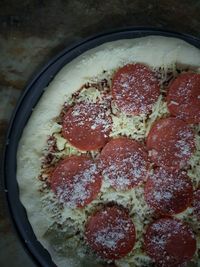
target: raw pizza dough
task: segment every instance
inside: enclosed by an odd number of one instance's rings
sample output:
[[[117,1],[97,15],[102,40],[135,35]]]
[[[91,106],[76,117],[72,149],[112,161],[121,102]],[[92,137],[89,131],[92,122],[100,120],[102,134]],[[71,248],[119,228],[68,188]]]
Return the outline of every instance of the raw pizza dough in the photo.
[[[87,82],[88,77],[98,76],[104,69],[108,71],[127,63],[132,62],[148,63],[151,67],[166,67],[175,63],[192,67],[196,67],[200,66],[200,50],[179,39],[159,36],[150,36],[141,38],[122,40],[106,43],[84,53],[65,66],[55,77],[53,81],[49,84],[34,110],[24,130],[18,147],[17,158],[17,179],[20,191],[20,199],[26,209],[30,223],[38,240],[50,253],[54,262],[60,267],[69,266],[77,266],[75,262],[59,256],[51,247],[48,241],[44,238],[44,234],[52,223],[51,219],[44,215],[41,205],[39,189],[40,182],[37,178],[40,173],[42,152],[46,145],[47,137],[54,131],[52,119],[59,115],[65,96],[74,92]]]

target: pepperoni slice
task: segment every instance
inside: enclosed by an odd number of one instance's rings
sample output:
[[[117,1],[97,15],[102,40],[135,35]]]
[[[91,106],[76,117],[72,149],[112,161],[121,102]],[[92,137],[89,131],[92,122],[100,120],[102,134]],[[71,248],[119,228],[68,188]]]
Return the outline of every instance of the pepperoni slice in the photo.
[[[103,168],[103,175],[115,189],[124,190],[130,189],[143,182],[147,176],[147,172],[149,168],[149,165],[147,153],[142,145],[136,141],[126,138],[118,138],[112,140],[108,143],[106,145],[103,149],[100,156],[100,160]]]
[[[194,197],[193,204],[194,212],[200,222],[200,188],[198,189],[194,192]]]
[[[196,250],[196,241],[193,233],[189,226],[177,219],[169,218],[161,218],[148,226],[145,236],[144,241],[144,247],[147,254],[154,260],[157,265],[155,266],[166,267],[176,267],[180,266],[179,264],[185,263],[190,260],[193,256]]]
[[[59,163],[52,174],[51,179],[51,188],[56,194],[61,203],[63,202],[70,207],[75,207],[82,208],[88,204],[94,199],[95,199],[100,190],[102,182],[102,179],[100,175],[96,165],[92,159],[86,156],[71,156],[59,162]]]
[[[180,118],[184,120],[189,123],[199,123],[200,121],[200,74],[190,73],[183,73],[185,74],[180,74],[174,81],[171,85],[167,96],[167,100],[168,108],[171,114]]]
[[[95,150],[104,146],[109,139],[109,134],[111,130],[111,117],[108,115],[104,106],[96,103],[82,102],[77,104],[68,111],[64,118],[62,130],[63,135],[72,145],[81,150]]]
[[[158,81],[155,76],[153,72],[146,66],[141,64],[128,64],[119,69],[114,75],[112,83],[112,89],[113,97],[115,100],[116,104],[120,110],[127,114],[135,115],[142,114],[146,114],[150,112],[154,103],[155,103],[158,98],[160,89]]]
[[[185,172],[171,169],[156,168],[153,174],[150,174],[147,180],[145,187],[145,199],[148,205],[159,213],[165,215],[170,215],[182,212],[192,203],[193,191],[192,183],[190,179]]]
[[[134,246],[136,237],[134,224],[129,216],[127,211],[120,207],[114,206],[112,207],[106,207],[101,210],[97,211],[95,214],[90,217],[86,225],[85,233],[85,237],[87,242],[92,249],[100,256],[107,259],[113,260],[118,259],[124,256],[132,250]]]
[[[153,162],[159,166],[166,166],[175,168],[180,169],[188,165],[188,161],[192,155],[195,149],[194,134],[189,125],[188,125],[183,121],[177,118],[164,118],[166,119],[161,119],[156,122],[151,129],[148,135],[147,140],[147,146],[150,151],[150,155]]]

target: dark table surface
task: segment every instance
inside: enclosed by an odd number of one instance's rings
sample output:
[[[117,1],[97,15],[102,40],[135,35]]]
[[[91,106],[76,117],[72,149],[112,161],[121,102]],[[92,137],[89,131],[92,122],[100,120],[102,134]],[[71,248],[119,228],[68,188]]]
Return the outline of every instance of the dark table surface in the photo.
[[[30,78],[54,55],[67,46],[77,41],[89,36],[100,32],[114,29],[118,27],[135,26],[152,26],[187,33],[200,38],[200,1],[192,0],[188,1],[184,0],[160,0],[149,1],[143,0],[109,0],[105,1],[79,0],[51,0],[47,1],[41,0],[0,0],[0,153],[2,150],[6,131],[10,116],[22,91]],[[12,227],[6,208],[3,189],[1,185],[0,204],[0,266],[17,267],[25,266],[29,267],[36,266],[24,251]]]

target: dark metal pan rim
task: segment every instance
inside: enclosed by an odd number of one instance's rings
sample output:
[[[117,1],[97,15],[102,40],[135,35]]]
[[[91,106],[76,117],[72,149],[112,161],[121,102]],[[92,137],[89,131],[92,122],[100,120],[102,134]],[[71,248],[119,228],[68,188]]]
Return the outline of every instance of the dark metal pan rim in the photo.
[[[14,227],[18,234],[18,236],[27,252],[37,265],[45,267],[56,266],[53,262],[47,250],[40,244],[35,235],[29,222],[25,209],[19,199],[19,190],[16,178],[16,157],[18,144],[24,128],[32,112],[32,110],[37,103],[43,92],[45,87],[47,86],[56,74],[62,67],[81,54],[86,51],[107,42],[123,39],[129,39],[147,36],[150,35],[154,35],[179,38],[199,48],[200,48],[200,40],[192,36],[184,34],[152,27],[128,27],[102,33],[83,40],[72,46],[65,49],[45,65],[42,69],[32,80],[28,85],[21,96],[13,113],[9,126],[7,134],[3,158],[2,167],[4,179],[3,180],[3,185],[7,201],[9,211]]]

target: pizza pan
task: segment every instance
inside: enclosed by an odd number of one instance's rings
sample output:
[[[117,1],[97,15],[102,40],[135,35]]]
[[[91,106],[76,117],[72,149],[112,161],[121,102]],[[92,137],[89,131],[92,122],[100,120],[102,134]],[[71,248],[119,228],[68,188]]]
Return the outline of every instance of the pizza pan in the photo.
[[[43,68],[32,80],[28,85],[21,96],[16,107],[11,120],[7,135],[3,160],[4,188],[11,217],[18,235],[26,250],[38,266],[48,267],[55,266],[47,250],[38,242],[36,237],[28,220],[25,208],[23,206],[20,201],[19,194],[19,190],[16,178],[16,157],[18,144],[24,128],[34,108],[44,91],[44,89],[49,84],[56,74],[62,67],[81,54],[86,51],[107,42],[123,39],[128,39],[152,35],[174,37],[182,39],[196,47],[200,48],[200,40],[194,37],[187,35],[170,31],[166,31],[152,28],[140,28],[132,28],[120,29],[110,32],[100,34],[96,36],[93,36],[78,43],[73,46],[67,48],[60,53],[46,64]]]

